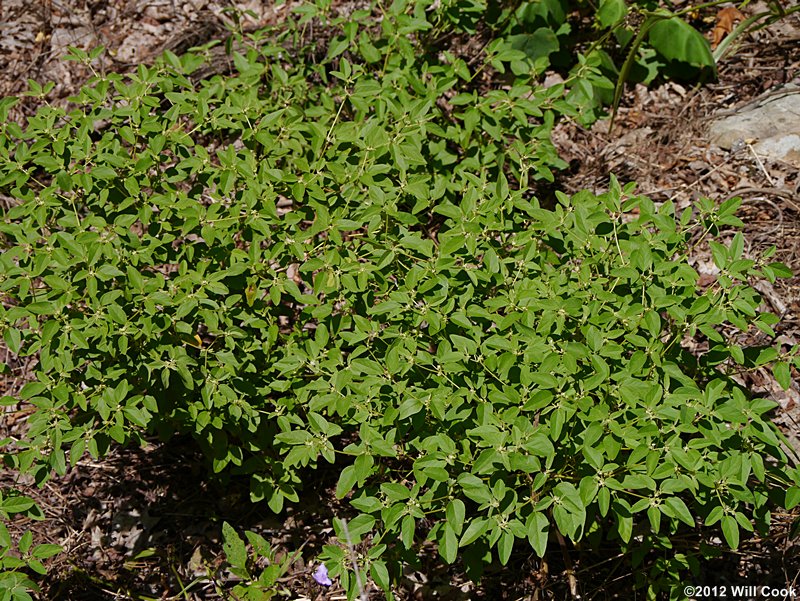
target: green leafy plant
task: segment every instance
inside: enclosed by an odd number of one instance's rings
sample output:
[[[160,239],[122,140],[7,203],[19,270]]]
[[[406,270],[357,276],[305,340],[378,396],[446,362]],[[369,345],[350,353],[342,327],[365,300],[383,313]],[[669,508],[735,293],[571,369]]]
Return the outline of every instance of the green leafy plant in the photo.
[[[13,515],[23,515],[30,518],[39,519],[43,517],[40,510],[33,500],[25,496],[17,494],[13,491],[0,492],[0,601],[32,601],[31,592],[38,592],[38,586],[30,577],[31,572],[40,575],[45,575],[47,571],[42,561],[61,552],[61,546],[50,544],[34,544],[32,531],[27,530],[15,541],[12,537],[5,523]]]
[[[231,592],[234,599],[256,601],[268,601],[286,590],[277,582],[286,574],[300,553],[300,549],[292,556],[286,556],[277,561],[275,552],[267,541],[259,534],[249,531],[245,533],[247,541],[243,540],[226,521],[222,527],[223,539],[223,549],[232,574],[243,581],[234,586]]]
[[[497,15],[486,19],[502,49],[520,53],[508,61],[510,69],[516,76],[540,77],[548,68],[568,72],[573,83],[569,100],[579,111],[579,118],[587,125],[597,119],[610,104],[615,111],[626,83],[632,79],[650,84],[658,75],[694,81],[716,76],[716,64],[708,43],[700,32],[685,20],[687,16],[714,4],[695,5],[677,10],[646,1],[628,3],[623,0],[604,0],[598,4],[560,0],[535,0],[516,3],[502,11],[500,6],[488,13]]]
[[[531,57],[500,39],[486,45],[473,65],[451,52],[427,52],[421,41],[432,26],[414,6],[398,2],[384,10],[378,31],[366,16],[328,21],[334,35],[326,48],[302,45],[306,24],[327,18],[324,7],[300,7],[297,28],[252,34],[230,44],[233,75],[196,78],[204,56],[166,54],[157,64],[128,75],[99,75],[82,89],[70,110],[45,106],[22,127],[5,119],[14,100],[0,100],[0,191],[14,200],[0,223],[5,252],[0,259],[0,328],[13,354],[39,357],[35,376],[14,399],[34,407],[25,438],[5,445],[6,463],[42,482],[89,454],[102,457],[111,444],[137,444],[148,434],[194,436],[213,474],[250,476],[252,500],[278,511],[301,500],[304,480],[329,463],[339,472],[336,496],[348,499],[356,515],[334,527],[359,553],[333,544],[325,548],[326,566],[353,598],[359,591],[357,574],[365,574],[387,592],[426,541],[434,541],[444,562],[461,560],[473,578],[492,560],[504,564],[521,545],[543,556],[556,530],[569,541],[612,542],[622,550],[663,548],[682,528],[719,528],[732,548],[748,531],[767,529],[772,509],[796,504],[798,476],[769,417],[773,402],[753,398],[731,378],[737,372],[770,364],[786,386],[799,349],[741,347],[740,333],[758,330],[770,338],[778,318],[760,310],[761,300],[748,281],[789,275],[785,266],[745,254],[741,234],[725,245],[713,239],[722,228],[736,228],[738,201],[701,201],[694,212],[654,203],[612,180],[608,194],[539,199],[535,187],[564,165],[548,137],[556,118],[580,116],[589,95],[585,75],[600,74],[600,63],[586,56],[572,78],[545,90],[521,67],[509,86],[502,70]],[[268,591],[271,574],[258,586],[244,542],[226,527],[227,559],[252,590]],[[721,275],[704,291],[688,259],[697,245],[708,243]],[[479,73],[500,74],[478,91]],[[678,572],[660,567],[667,580]]]

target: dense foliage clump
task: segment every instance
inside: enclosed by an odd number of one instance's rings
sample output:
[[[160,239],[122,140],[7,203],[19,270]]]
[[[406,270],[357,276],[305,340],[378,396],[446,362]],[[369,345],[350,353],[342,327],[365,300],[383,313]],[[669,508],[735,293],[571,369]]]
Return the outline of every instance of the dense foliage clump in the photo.
[[[515,547],[529,546],[542,557],[555,530],[570,540],[613,541],[623,550],[664,547],[680,528],[717,525],[734,548],[742,530],[767,529],[772,508],[798,502],[798,478],[767,415],[775,403],[753,398],[729,377],[736,365],[750,367],[776,361],[776,376],[786,384],[793,355],[770,348],[742,349],[733,333],[754,327],[771,336],[776,317],[759,311],[761,300],[747,280],[785,275],[785,267],[745,256],[741,234],[727,246],[711,243],[720,277],[703,291],[688,260],[693,244],[737,224],[737,201],[699,203],[695,213],[655,204],[612,179],[608,194],[557,195],[546,207],[534,188],[563,166],[548,136],[558,117],[588,118],[594,89],[609,89],[598,58],[583,58],[564,82],[546,89],[536,83],[544,63],[502,36],[487,45],[477,65],[424,45],[441,15],[397,3],[383,13],[379,33],[368,13],[349,16],[318,63],[301,43],[303,22],[274,36],[249,35],[230,54],[235,73],[195,79],[203,54],[172,55],[131,75],[100,74],[82,89],[71,110],[45,107],[23,127],[6,121],[13,100],[0,101],[0,192],[15,199],[0,223],[3,337],[13,354],[38,357],[35,380],[25,385],[18,398],[34,407],[25,440],[5,441],[6,463],[43,481],[89,454],[102,457],[111,444],[139,443],[147,435],[192,435],[207,456],[212,472],[250,475],[252,500],[278,510],[303,498],[303,480],[331,463],[340,474],[336,491],[358,512],[347,528],[349,543],[370,542],[359,568],[387,592],[424,540],[434,540],[444,561],[460,559],[475,576],[488,561],[507,562]],[[330,545],[325,552],[328,568],[355,594],[347,548]],[[655,568],[651,591],[659,590],[658,571],[678,574],[674,563]],[[688,344],[699,337],[708,341],[707,353],[691,353]],[[243,567],[248,558],[240,540],[232,546]],[[481,70],[494,74],[477,85]]]

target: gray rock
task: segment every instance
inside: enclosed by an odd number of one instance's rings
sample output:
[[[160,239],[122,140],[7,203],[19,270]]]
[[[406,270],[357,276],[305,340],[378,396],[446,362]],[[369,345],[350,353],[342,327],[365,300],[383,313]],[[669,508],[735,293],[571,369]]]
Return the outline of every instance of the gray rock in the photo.
[[[735,110],[733,114],[718,118],[711,125],[709,131],[709,142],[729,150],[740,140],[751,142],[756,153],[771,160],[777,160],[789,163],[800,168],[800,85],[788,84],[768,92],[746,105]]]

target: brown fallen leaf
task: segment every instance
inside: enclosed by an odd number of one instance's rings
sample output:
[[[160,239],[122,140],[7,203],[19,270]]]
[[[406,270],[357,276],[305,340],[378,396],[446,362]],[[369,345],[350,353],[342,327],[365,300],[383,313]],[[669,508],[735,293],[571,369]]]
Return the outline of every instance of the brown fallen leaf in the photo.
[[[712,32],[712,39],[711,48],[715,49],[724,38],[732,32],[737,23],[744,20],[745,16],[735,7],[726,7],[719,11],[716,18],[716,24]]]

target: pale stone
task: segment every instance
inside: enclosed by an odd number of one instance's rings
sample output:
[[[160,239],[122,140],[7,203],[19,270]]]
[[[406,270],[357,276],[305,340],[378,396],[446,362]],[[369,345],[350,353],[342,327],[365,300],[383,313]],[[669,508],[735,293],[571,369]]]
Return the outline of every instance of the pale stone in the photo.
[[[754,151],[761,157],[786,162],[800,168],[800,85],[793,84],[772,90],[737,110],[731,115],[719,118],[712,123],[709,130],[709,141],[725,149],[730,149],[742,141],[752,144]]]

